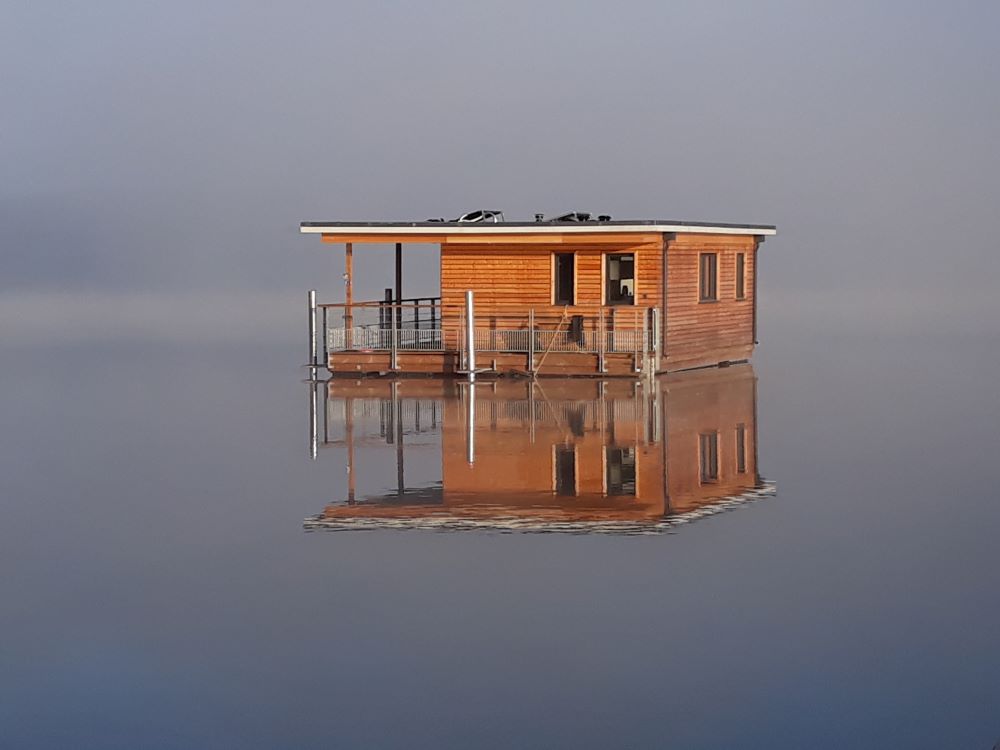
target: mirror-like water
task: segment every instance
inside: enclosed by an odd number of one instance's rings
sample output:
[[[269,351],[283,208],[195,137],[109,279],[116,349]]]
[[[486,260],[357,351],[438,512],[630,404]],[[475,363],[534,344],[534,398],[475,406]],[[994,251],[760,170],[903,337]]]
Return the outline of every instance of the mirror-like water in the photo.
[[[340,747],[990,747],[1000,736],[1000,614],[995,557],[1000,514],[995,477],[998,417],[994,357],[979,338],[809,334],[780,337],[748,366],[671,376],[651,387],[626,381],[506,381],[468,385],[430,380],[305,383],[296,350],[189,345],[28,348],[6,351],[0,374],[4,426],[0,456],[0,746],[13,748]]]

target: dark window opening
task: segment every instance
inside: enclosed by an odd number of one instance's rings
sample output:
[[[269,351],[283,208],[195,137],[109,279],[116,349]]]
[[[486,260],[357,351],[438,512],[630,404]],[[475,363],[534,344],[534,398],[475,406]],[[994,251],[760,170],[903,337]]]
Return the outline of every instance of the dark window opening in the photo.
[[[702,483],[717,482],[719,475],[718,438],[718,433],[704,433],[699,436],[700,444],[700,475]]]
[[[555,254],[555,304],[568,305],[575,305],[575,256],[571,254]]]
[[[745,299],[745,253],[738,253],[736,256],[736,299]]]
[[[615,254],[606,256],[606,305],[633,305],[635,298],[635,265],[634,254]]]
[[[617,448],[609,447],[606,451],[606,475],[607,495],[612,496],[636,496],[636,457],[634,448]]]
[[[700,253],[699,281],[699,301],[713,301],[717,300],[717,275],[718,255],[715,253]]]
[[[573,496],[577,495],[576,486],[576,453],[573,446],[555,446],[555,494],[561,496]]]
[[[745,473],[747,469],[746,464],[746,429],[744,424],[738,424],[736,428],[736,447],[737,469],[737,473]]]

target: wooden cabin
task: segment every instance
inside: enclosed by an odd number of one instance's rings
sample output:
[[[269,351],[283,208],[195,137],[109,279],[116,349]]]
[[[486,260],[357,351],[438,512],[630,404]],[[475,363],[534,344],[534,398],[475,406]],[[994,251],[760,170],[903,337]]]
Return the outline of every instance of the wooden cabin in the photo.
[[[333,502],[306,525],[312,528],[345,528],[377,526],[424,527],[428,525],[509,526],[542,530],[560,524],[577,524],[579,529],[642,530],[717,512],[773,492],[759,477],[757,457],[756,378],[749,364],[674,374],[652,381],[565,379],[557,381],[506,379],[475,385],[438,380],[334,379],[323,385],[324,414],[345,426],[344,438],[323,443],[347,449],[348,485],[345,501]],[[357,498],[353,451],[361,445],[373,446],[373,441],[395,449],[397,490]],[[406,478],[407,461],[427,462],[411,454],[428,446],[428,433],[440,436],[441,482],[411,487]]]
[[[627,376],[668,372],[749,360],[757,339],[757,258],[762,241],[776,232],[775,226],[700,223],[656,220],[611,221],[467,223],[455,222],[378,223],[304,222],[300,232],[320,235],[322,242],[345,246],[345,300],[311,305],[314,363],[323,363],[334,374],[491,374]],[[395,281],[382,300],[353,300],[353,254],[356,247],[388,243],[396,246]],[[406,244],[438,244],[440,249],[440,290],[437,297],[404,298],[401,292]]]

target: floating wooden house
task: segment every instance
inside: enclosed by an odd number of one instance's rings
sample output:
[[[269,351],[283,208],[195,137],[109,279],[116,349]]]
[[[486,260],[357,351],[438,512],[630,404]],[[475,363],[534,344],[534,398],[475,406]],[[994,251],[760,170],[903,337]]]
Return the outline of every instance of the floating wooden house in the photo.
[[[652,531],[718,512],[773,493],[773,486],[760,479],[757,456],[756,377],[749,364],[734,367],[672,374],[651,381],[565,379],[560,381],[502,380],[474,386],[441,379],[334,379],[318,385],[322,393],[317,448],[346,449],[346,494],[305,523],[308,528],[496,528],[581,531]],[[358,493],[354,451],[360,446],[372,460],[379,449],[396,455],[396,489],[365,496]],[[435,459],[440,462],[440,482],[427,471]],[[408,480],[407,467],[418,468],[421,483]],[[387,472],[380,470],[378,484],[384,487]]]
[[[446,222],[395,223],[303,222],[299,231],[320,236],[323,242],[345,245],[345,301],[320,304],[310,295],[313,362],[325,364],[333,374],[457,374],[479,373],[546,375],[637,376],[744,361],[750,357],[757,339],[758,246],[776,232],[774,226],[647,220],[480,223]],[[353,300],[353,253],[356,246],[387,243],[396,245],[395,283],[382,300]],[[403,249],[410,242],[440,246],[440,294],[434,298],[402,298]]]

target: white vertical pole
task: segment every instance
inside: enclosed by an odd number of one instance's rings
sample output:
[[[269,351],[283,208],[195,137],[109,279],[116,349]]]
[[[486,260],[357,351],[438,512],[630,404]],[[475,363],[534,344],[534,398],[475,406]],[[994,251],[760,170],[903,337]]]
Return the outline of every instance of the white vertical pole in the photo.
[[[467,461],[470,465],[474,464],[475,458],[475,393],[476,387],[470,372],[470,383],[467,390]]]
[[[466,290],[466,307],[467,363],[468,379],[470,383],[475,381],[475,340],[474,295],[472,290]]]
[[[315,377],[315,367],[318,363],[317,342],[316,338],[317,328],[317,313],[316,290],[309,290],[308,294],[309,320],[310,357],[309,362],[314,368],[312,373]]]

